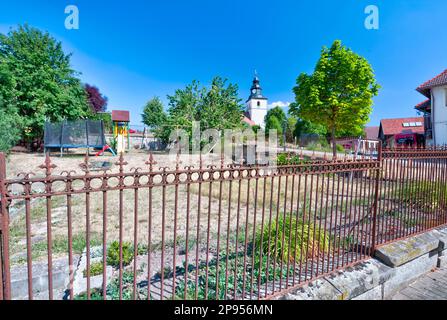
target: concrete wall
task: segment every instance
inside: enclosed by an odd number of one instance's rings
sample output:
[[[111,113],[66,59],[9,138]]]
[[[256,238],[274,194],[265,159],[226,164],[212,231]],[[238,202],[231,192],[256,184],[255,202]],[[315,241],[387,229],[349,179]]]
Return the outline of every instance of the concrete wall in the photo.
[[[301,287],[296,288],[276,298],[280,300],[380,300],[387,299],[433,269],[442,265],[447,265],[447,226],[429,232],[383,246],[376,250],[375,257],[341,271],[334,272],[329,275],[311,282]]]

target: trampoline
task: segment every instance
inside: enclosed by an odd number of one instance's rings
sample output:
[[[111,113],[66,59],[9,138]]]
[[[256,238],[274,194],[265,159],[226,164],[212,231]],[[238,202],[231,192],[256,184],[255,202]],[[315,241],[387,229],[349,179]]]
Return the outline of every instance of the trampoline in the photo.
[[[62,157],[64,149],[81,148],[88,148],[103,149],[106,144],[104,133],[104,126],[102,120],[79,120],[75,121],[66,121],[55,123],[46,122],[44,130],[44,146],[45,152],[49,149],[59,149]]]

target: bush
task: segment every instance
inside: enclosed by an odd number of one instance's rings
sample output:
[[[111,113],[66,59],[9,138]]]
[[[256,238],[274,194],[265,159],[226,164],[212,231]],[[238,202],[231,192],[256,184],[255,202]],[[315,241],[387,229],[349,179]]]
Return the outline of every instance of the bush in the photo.
[[[433,181],[412,181],[404,184],[401,193],[397,192],[398,196],[401,195],[400,200],[409,204],[415,207],[416,209],[429,212],[432,212],[438,209],[443,210],[447,209],[447,185],[445,182]]]
[[[225,255],[227,254],[221,251],[218,272],[217,271],[217,260],[209,262],[208,273],[205,267],[199,268],[198,279],[197,294],[198,300],[212,300],[216,299],[223,300],[233,298],[235,294],[240,298],[243,293],[247,293],[261,289],[266,282],[293,275],[294,270],[292,266],[282,266],[274,266],[271,260],[267,265],[267,256],[259,257],[259,250],[256,252],[247,252],[245,270],[244,269],[244,253]],[[188,278],[186,286],[184,280],[180,281],[176,287],[175,300],[181,300],[185,299],[185,290],[187,300],[191,300],[195,299],[196,284],[194,278]],[[194,266],[190,265],[189,272],[193,272]],[[179,273],[185,273],[185,265]],[[228,289],[228,293],[225,297],[225,289],[226,285]],[[216,285],[219,289],[219,293],[216,292]],[[254,259],[254,265],[251,264]]]
[[[296,155],[292,154],[288,155],[287,153],[282,153],[277,155],[277,165],[281,165],[279,166],[286,165],[299,165],[304,164],[308,161],[305,159],[301,159],[299,155]]]
[[[342,153],[346,152],[345,151],[345,149],[342,145],[338,144],[337,143],[336,148],[337,152]]]
[[[1,135],[0,144],[0,152],[9,152],[12,147],[14,147],[21,137],[21,123],[20,119],[17,115],[8,113],[1,109],[0,110],[0,137]]]
[[[120,263],[120,248],[119,243],[118,241],[114,241],[109,247],[107,251],[107,264],[114,267],[119,267]],[[133,247],[131,243],[127,242],[123,242],[122,245],[122,260],[123,266],[126,266],[130,264],[133,258]]]
[[[91,263],[90,270],[90,277],[92,277],[100,275],[103,273],[103,263],[101,260],[100,262],[96,262],[92,264]],[[87,269],[85,269],[83,273],[85,279],[87,276]]]
[[[312,257],[312,248],[316,257],[320,251],[324,251],[328,252],[329,248],[329,236],[322,230],[318,229],[312,224],[305,224],[290,214],[286,214],[285,221],[283,215],[272,221],[270,228],[266,228],[261,235],[259,231],[256,236],[255,248],[261,248],[266,255],[269,252],[275,259],[285,261],[293,262],[307,257]]]

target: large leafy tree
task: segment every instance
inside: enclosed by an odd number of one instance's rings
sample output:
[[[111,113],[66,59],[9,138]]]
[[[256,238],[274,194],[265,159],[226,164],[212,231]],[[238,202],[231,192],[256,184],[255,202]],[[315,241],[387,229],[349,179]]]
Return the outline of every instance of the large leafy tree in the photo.
[[[97,113],[100,112],[105,112],[107,109],[108,98],[100,93],[99,89],[95,86],[90,85],[86,83],[85,88],[88,102],[93,112]]]
[[[164,107],[162,102],[158,97],[154,97],[148,101],[143,109],[142,117],[142,121],[145,125],[149,127],[150,130],[159,136],[163,134],[163,128],[167,123],[167,116],[164,110]]]
[[[243,108],[238,97],[238,88],[235,84],[227,83],[227,80],[220,77],[213,77],[210,87],[202,86],[199,81],[194,81],[182,89],[177,89],[173,95],[168,95],[168,107],[166,119],[158,124],[154,131],[159,138],[167,141],[172,130],[179,129],[184,129],[191,137],[193,122],[196,121],[200,122],[200,127],[202,131],[211,128],[219,130],[238,128],[242,128],[242,121]]]
[[[266,115],[264,120],[266,124],[268,123],[270,118],[273,117],[275,117],[281,125],[282,127],[287,120],[287,116],[283,109],[281,107],[277,106],[267,111]],[[268,129],[266,125],[266,129],[268,132]]]
[[[336,147],[335,138],[337,133],[349,131],[356,132],[363,128],[369,120],[369,116],[372,111],[373,97],[378,94],[379,86],[376,81],[373,69],[367,60],[352,51],[337,40],[330,48],[323,47],[320,58],[316,66],[313,74],[302,73],[297,80],[297,85],[294,89],[296,103],[291,106],[290,113],[315,125],[321,125],[325,127],[332,140],[334,157],[336,154]]]
[[[46,120],[52,121],[71,120],[87,117],[91,114],[87,101],[85,91],[76,73],[70,66],[71,54],[65,54],[60,43],[48,34],[30,26],[26,25],[10,31],[7,35],[0,34],[0,63],[4,74],[9,74],[10,79],[2,79],[1,87],[5,85],[0,92],[3,105],[11,112],[17,112],[23,121],[24,129],[24,135],[20,138],[25,138],[29,141],[42,138],[43,125]]]

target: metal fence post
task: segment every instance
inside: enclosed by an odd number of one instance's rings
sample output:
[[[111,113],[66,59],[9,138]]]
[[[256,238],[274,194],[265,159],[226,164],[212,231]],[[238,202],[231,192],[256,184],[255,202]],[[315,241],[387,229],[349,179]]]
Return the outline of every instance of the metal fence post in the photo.
[[[378,160],[379,166],[376,172],[376,175],[374,200],[373,219],[372,229],[370,253],[371,256],[374,255],[376,244],[376,238],[377,216],[378,207],[379,193],[379,186],[382,172],[383,168],[382,163],[382,145],[380,142],[378,145]]]
[[[8,203],[6,197],[7,193],[5,181],[6,179],[6,159],[4,153],[0,153],[0,255],[0,300],[11,300],[10,272],[9,259],[9,222]]]

